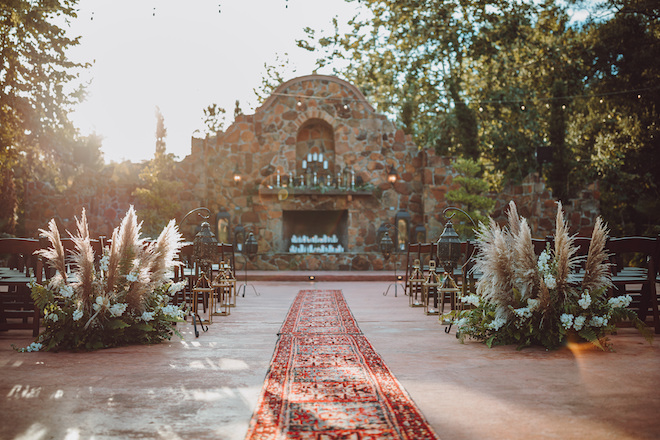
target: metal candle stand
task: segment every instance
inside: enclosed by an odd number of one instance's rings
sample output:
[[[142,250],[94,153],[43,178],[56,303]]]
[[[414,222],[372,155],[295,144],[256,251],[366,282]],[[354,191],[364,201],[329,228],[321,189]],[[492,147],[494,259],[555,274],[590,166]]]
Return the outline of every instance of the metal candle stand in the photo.
[[[389,232],[385,231],[381,238],[379,245],[380,249],[385,261],[389,259],[394,249],[394,243],[390,237]],[[387,290],[382,295],[387,296],[391,287],[394,286],[395,297],[397,297],[398,283],[398,278],[396,273],[397,269],[398,260],[395,258],[394,272],[395,278],[395,282],[388,285]],[[392,225],[386,225],[393,227]]]
[[[237,291],[237,295],[242,291],[242,297],[245,297],[246,290],[248,285],[252,287],[256,296],[260,296],[260,294],[252,284],[248,284],[247,271],[248,260],[252,260],[258,253],[258,242],[256,238],[252,232],[250,232],[246,240],[241,253],[243,256],[245,261],[244,265],[245,275],[245,280],[243,284],[239,287]]]

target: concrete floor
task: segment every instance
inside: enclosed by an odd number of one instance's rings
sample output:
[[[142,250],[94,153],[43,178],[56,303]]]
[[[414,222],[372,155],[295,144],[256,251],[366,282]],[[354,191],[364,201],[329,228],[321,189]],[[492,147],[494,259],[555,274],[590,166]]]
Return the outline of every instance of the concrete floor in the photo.
[[[633,329],[625,328],[612,338],[616,352],[602,352],[585,345],[550,351],[536,347],[517,352],[513,346],[489,349],[476,341],[462,344],[433,317],[424,315],[422,309],[408,307],[408,298],[401,294],[383,296],[387,281],[276,282],[259,280],[254,285],[261,295],[257,297],[250,287],[229,317],[216,317],[208,332],[195,339],[190,323],[180,326],[185,340],[175,337],[169,342],[152,346],[133,346],[86,353],[19,353],[12,350],[11,343],[24,348],[32,339],[29,331],[0,332],[0,439],[243,439],[275,346],[276,335],[296,294],[302,289],[341,289],[362,330],[419,407],[441,438],[454,440],[517,439],[660,439],[660,340],[650,345]]]

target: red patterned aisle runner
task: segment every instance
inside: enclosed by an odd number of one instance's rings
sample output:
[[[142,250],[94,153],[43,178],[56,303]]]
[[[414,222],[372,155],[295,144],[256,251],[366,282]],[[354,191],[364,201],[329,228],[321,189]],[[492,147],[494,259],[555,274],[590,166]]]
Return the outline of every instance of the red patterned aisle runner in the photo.
[[[280,335],[258,404],[249,426],[246,440],[269,440],[274,439],[314,440],[439,439],[416,406],[361,332],[340,290],[308,290],[299,292],[280,331]]]

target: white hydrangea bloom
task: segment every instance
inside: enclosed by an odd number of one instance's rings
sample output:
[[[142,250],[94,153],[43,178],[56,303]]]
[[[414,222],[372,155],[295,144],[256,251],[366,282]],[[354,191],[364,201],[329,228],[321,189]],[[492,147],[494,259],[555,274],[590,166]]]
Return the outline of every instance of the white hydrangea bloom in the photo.
[[[83,317],[84,313],[82,310],[77,309],[77,310],[74,311],[72,315],[74,321],[78,321],[79,320]]]
[[[179,308],[175,306],[170,304],[162,308],[162,312],[167,316],[173,317],[175,318],[179,318],[183,317],[184,311]]]
[[[557,287],[556,281],[553,275],[548,273],[544,275],[544,281],[548,289],[553,289]]]
[[[454,321],[454,323],[457,327],[458,332],[467,326],[469,321],[468,320],[467,318],[461,318],[459,319]]]
[[[108,298],[102,296],[98,296],[95,301],[96,302],[92,305],[95,312],[96,311],[97,311],[104,307],[109,309],[110,305],[110,302]]]
[[[99,263],[99,266],[102,271],[107,271],[109,266],[109,259],[110,259],[109,255],[104,255],[101,259]]]
[[[533,299],[529,298],[527,301],[528,307],[530,310],[531,311],[535,310],[539,307],[540,303],[540,300],[538,299]]]
[[[59,294],[64,298],[69,298],[73,295],[74,291],[72,286],[70,285],[62,285],[59,290]]]
[[[582,295],[580,300],[578,300],[578,305],[584,309],[584,310],[588,309],[591,304],[591,296],[590,296],[588,291],[585,291]]]
[[[127,307],[127,303],[115,303],[117,304],[113,304],[109,309],[109,313],[110,312],[112,316],[117,317],[122,315],[125,311]]]
[[[629,295],[621,295],[623,296],[614,297],[609,299],[608,301],[608,305],[613,308],[624,308],[629,306],[633,298]]]
[[[141,316],[141,318],[145,321],[150,321],[154,319],[154,312],[149,312],[145,311]]]
[[[544,250],[539,257],[537,263],[538,269],[543,273],[547,273],[550,269],[549,264],[550,258],[550,254],[546,251],[548,250]]]
[[[186,281],[183,281],[179,282],[170,284],[169,288],[168,289],[168,294],[172,295],[173,294],[178,292],[183,289],[186,285]]]
[[[607,325],[608,321],[607,317],[605,316],[602,317],[598,316],[593,316],[589,322],[589,325],[593,327],[602,327]]]
[[[137,274],[131,273],[126,275],[126,280],[129,282],[135,282],[139,279],[138,278]]]
[[[522,308],[514,309],[514,313],[519,317],[525,319],[529,319],[532,315],[532,311],[527,307]]]
[[[59,320],[59,316],[55,313],[51,313],[45,316],[46,321],[47,320],[49,320],[53,322],[57,322]]]
[[[579,316],[574,319],[573,326],[576,331],[578,331],[582,329],[586,320],[586,317],[581,315],[582,316]]]
[[[37,342],[33,342],[26,347],[25,351],[30,352],[35,352],[40,350],[43,346],[42,344]]]
[[[564,328],[569,329],[570,329],[573,324],[574,316],[571,314],[567,314],[565,313],[560,316],[560,320]]]
[[[506,325],[506,318],[500,317],[502,318],[497,318],[495,319],[491,322],[486,325],[488,328],[496,331],[500,329],[505,323]]]
[[[480,301],[480,297],[475,294],[471,294],[460,298],[462,299],[460,300],[464,303],[470,304],[476,306],[478,306]]]

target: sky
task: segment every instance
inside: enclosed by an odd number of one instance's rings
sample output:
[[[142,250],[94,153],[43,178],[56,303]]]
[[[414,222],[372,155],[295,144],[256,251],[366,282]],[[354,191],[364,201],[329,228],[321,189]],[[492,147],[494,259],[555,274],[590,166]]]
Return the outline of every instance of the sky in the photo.
[[[289,59],[290,70],[285,74],[285,80],[313,73],[317,55],[296,47],[295,40],[305,38],[304,26],[332,36],[332,18],[336,16],[340,23],[346,23],[357,11],[356,2],[348,3],[343,0],[177,0],[80,0],[78,18],[72,21],[68,29],[71,36],[81,35],[81,43],[68,53],[73,60],[91,63],[91,67],[81,73],[80,81],[87,85],[87,98],[72,114],[72,119],[83,135],[94,133],[102,136],[103,152],[106,163],[127,160],[138,162],[152,158],[155,151],[156,107],[162,112],[167,131],[166,150],[181,159],[190,153],[191,136],[201,137],[203,126],[203,109],[214,103],[227,110],[226,128],[233,120],[234,101],[239,100],[244,113],[252,114],[259,103],[253,89],[258,88],[265,73],[264,63],[272,65],[279,59]],[[317,72],[331,75],[330,67]]]

